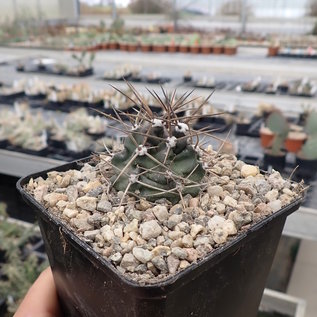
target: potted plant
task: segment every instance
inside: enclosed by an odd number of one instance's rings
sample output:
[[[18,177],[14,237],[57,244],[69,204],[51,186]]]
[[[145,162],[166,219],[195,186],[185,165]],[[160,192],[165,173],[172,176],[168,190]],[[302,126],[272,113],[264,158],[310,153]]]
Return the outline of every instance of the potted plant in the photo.
[[[197,133],[192,130],[190,124],[207,100],[188,116],[181,118],[176,115],[191,101],[163,92],[166,100],[152,93],[162,108],[162,114],[154,114],[139,93],[129,84],[133,92],[139,108],[138,114],[130,114],[131,126],[124,124],[119,130],[127,134],[123,149],[118,152],[108,152],[44,172],[34,174],[19,181],[18,188],[28,203],[38,211],[40,224],[64,314],[68,316],[102,316],[106,310],[108,316],[212,316],[248,317],[255,316],[278,242],[287,215],[299,207],[303,191],[302,186],[282,179],[279,173],[261,174],[258,167],[245,164],[229,154],[221,154],[196,142],[193,138]],[[226,305],[229,296],[232,300],[231,305]],[[209,133],[201,130],[200,134]]]
[[[213,54],[219,55],[224,53],[224,48],[223,41],[221,40],[217,41],[216,41],[213,46]]]
[[[128,40],[128,51],[130,52],[134,52],[138,50],[139,46],[139,44],[137,38],[134,36],[130,36],[130,38]]]
[[[184,75],[183,78],[183,82],[186,83],[191,82],[193,78],[192,74],[190,70],[187,70]]]
[[[198,54],[201,52],[201,40],[199,34],[195,34],[191,36],[190,41],[190,46],[189,48],[191,53]]]
[[[262,78],[259,76],[252,80],[243,84],[242,85],[241,90],[245,92],[255,92],[259,87],[261,83]]]
[[[178,36],[174,35],[170,37],[169,44],[167,46],[167,51],[173,53],[174,53],[179,51],[179,47],[181,40],[182,39]]]
[[[237,44],[235,39],[228,39],[228,40],[224,42],[224,54],[227,55],[235,55],[237,52]]]
[[[179,47],[179,51],[182,53],[187,53],[189,50],[190,49],[188,39],[186,38],[184,38],[181,42]]]
[[[317,112],[313,111],[308,115],[306,123],[305,130],[308,136],[306,141],[304,145],[302,146],[301,150],[297,155],[296,159],[296,163],[299,167],[298,168],[298,174],[306,178],[312,178],[316,175],[317,167]]]
[[[143,36],[141,39],[141,42],[140,47],[142,52],[150,52],[152,49],[152,43],[151,39],[147,36]]]
[[[303,131],[303,127],[302,127],[295,125],[290,125],[290,130],[285,141],[285,148],[288,152],[292,153],[296,153],[300,151],[303,144],[307,137],[306,133]]]
[[[66,71],[66,75],[75,76],[85,76],[93,74],[93,70],[92,65],[95,58],[95,52],[92,52],[88,55],[87,54],[87,51],[83,51],[79,54],[72,54],[72,58],[78,62],[76,66],[72,68],[68,68]],[[88,56],[88,61],[86,58],[87,55]]]
[[[119,47],[119,43],[118,45],[119,39],[118,35],[114,33],[110,33],[109,39],[108,46],[110,50],[117,50]]]
[[[285,166],[285,160],[286,154],[283,150],[284,143],[286,139],[289,132],[289,127],[288,123],[286,119],[282,114],[282,113],[278,111],[273,111],[269,116],[266,121],[266,125],[270,130],[273,134],[273,138],[272,142],[271,147],[266,149],[264,153],[264,166],[266,169],[270,166],[277,170],[283,170]]]
[[[131,37],[129,36],[131,35],[126,34],[124,35],[123,35],[119,41],[119,49],[122,51],[128,51],[128,43]]]
[[[165,39],[162,37],[158,37],[153,41],[152,50],[155,52],[159,52],[161,53],[166,51]]]
[[[302,104],[301,107],[302,110],[299,116],[298,120],[298,124],[302,126],[304,126],[306,123],[307,119],[312,111],[313,111],[313,106],[310,104],[304,105],[306,104]]]
[[[280,46],[279,41],[276,39],[272,40],[271,41],[270,46],[268,48],[268,56],[270,57],[277,56],[279,52]]]
[[[213,51],[213,47],[212,42],[208,39],[204,38],[202,39],[201,48],[201,53],[204,54],[211,54]]]
[[[246,136],[244,135],[249,135],[249,130],[251,126],[252,122],[251,118],[249,116],[246,112],[239,112],[236,121],[236,127],[235,134],[237,135]]]

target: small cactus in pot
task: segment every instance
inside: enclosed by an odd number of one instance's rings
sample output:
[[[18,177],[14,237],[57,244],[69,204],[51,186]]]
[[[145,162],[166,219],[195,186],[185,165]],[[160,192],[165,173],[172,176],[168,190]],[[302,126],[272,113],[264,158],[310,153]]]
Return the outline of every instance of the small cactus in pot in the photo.
[[[303,146],[301,151],[300,154],[301,157],[308,160],[317,160],[317,111],[313,111],[308,115],[305,127],[305,129],[308,135],[308,139],[307,140]]]
[[[298,168],[297,172],[298,176],[305,178],[312,178],[316,175],[317,167],[317,111],[312,111],[308,116],[306,122],[305,129],[308,136],[306,141],[302,147],[300,152],[297,154],[296,161]]]
[[[282,151],[286,139],[289,131],[289,125],[286,119],[282,114],[282,113],[278,111],[274,111],[268,116],[266,123],[268,129],[274,133],[273,138],[271,143],[271,147],[265,151],[264,158],[264,168],[266,169],[270,167],[270,166],[277,170],[283,170],[285,166],[285,161],[286,153]]]
[[[271,154],[277,156],[281,154],[283,146],[288,134],[289,130],[289,125],[286,119],[282,114],[282,113],[278,111],[274,111],[268,118],[266,122],[267,127],[274,133],[274,136],[271,148],[270,150]]]

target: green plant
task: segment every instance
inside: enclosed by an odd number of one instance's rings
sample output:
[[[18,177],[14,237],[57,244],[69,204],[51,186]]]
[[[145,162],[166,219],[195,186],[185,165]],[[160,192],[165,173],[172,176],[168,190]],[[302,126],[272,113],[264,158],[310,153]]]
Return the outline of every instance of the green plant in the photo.
[[[91,52],[89,55],[88,59],[88,63],[86,61],[87,51],[83,51],[79,54],[72,54],[72,58],[76,60],[78,62],[78,66],[87,68],[85,67],[88,65],[88,68],[91,68],[94,60],[95,58],[95,52]]]
[[[39,236],[39,232],[37,231],[35,226],[25,227],[13,222],[8,221],[8,220],[4,204],[0,204],[0,217],[2,217],[0,224],[0,250],[5,253],[5,263],[0,263],[1,271],[3,277],[0,281],[0,298],[5,298],[7,301],[9,316],[15,312],[20,302],[37,277],[48,264],[46,261],[41,264],[40,265],[37,258],[33,253],[27,252],[29,248],[27,248],[30,238],[35,235]]]
[[[288,134],[289,130],[289,125],[286,119],[282,114],[282,113],[278,111],[273,111],[269,116],[266,123],[268,128],[274,133],[274,137],[271,151],[273,155],[279,155],[281,151],[281,149]]]
[[[111,23],[110,30],[115,33],[118,34],[122,34],[124,30],[124,21],[123,19],[118,17],[119,18],[117,18]]]
[[[308,135],[308,139],[302,147],[301,152],[301,156],[306,159],[311,160],[316,160],[317,158],[317,112],[315,111],[311,111],[307,118],[306,122],[305,129]]]
[[[227,47],[235,47],[237,46],[237,42],[236,39],[232,38],[227,38],[229,39],[224,40],[224,45]]]
[[[137,100],[132,102],[139,105],[140,109],[136,114],[130,114],[129,118],[132,123],[132,128],[121,121],[119,115],[117,120],[123,124],[122,130],[127,136],[124,143],[124,149],[113,155],[111,162],[114,172],[111,181],[112,187],[119,191],[146,198],[149,202],[164,198],[174,203],[178,202],[185,195],[197,196],[201,190],[202,182],[205,172],[200,159],[201,151],[198,140],[199,132],[191,130],[190,121],[198,117],[197,114],[210,97],[203,101],[189,117],[178,118],[177,114],[188,104],[192,102],[187,100],[189,94],[184,94],[179,100],[175,96],[175,92],[169,96],[163,89],[164,99],[154,92],[150,92],[163,109],[163,115],[155,114],[131,84],[127,83],[133,92]],[[122,92],[131,101],[133,99]]]
[[[190,38],[190,45],[192,46],[196,46],[201,44],[201,39],[199,34],[193,34]]]

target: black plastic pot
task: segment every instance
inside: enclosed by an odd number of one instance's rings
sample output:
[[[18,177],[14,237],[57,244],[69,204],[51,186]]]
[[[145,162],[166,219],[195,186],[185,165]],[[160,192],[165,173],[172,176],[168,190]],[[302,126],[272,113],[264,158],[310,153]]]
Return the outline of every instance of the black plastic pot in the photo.
[[[186,75],[184,76],[183,77],[183,82],[187,83],[192,81],[192,76],[190,75]]]
[[[162,85],[163,84],[168,83],[172,80],[171,79],[166,77],[152,78],[147,77],[145,80],[146,83],[154,84],[158,84]]]
[[[17,187],[24,199],[37,213],[42,234],[54,277],[64,315],[70,317],[98,317],[102,316],[113,317],[184,317],[188,316],[205,317],[209,316],[222,317],[255,317],[257,312],[265,284],[282,231],[287,216],[299,208],[301,200],[296,201],[241,233],[233,240],[211,253],[204,259],[166,280],[156,284],[142,286],[125,278],[106,260],[95,252],[91,247],[76,236],[59,220],[42,206],[28,193],[23,188],[31,177],[35,178],[41,176],[45,178],[48,170],[25,177],[19,180]],[[51,170],[65,171],[71,169],[77,169],[79,164],[85,162],[90,158],[67,164]]]
[[[9,144],[8,140],[0,140],[0,149],[6,149],[9,145]]]
[[[3,103],[7,104],[8,103],[12,103],[18,99],[19,98],[23,97],[25,95],[24,92],[18,92],[14,93],[5,95],[1,95],[0,93],[0,102]]]
[[[249,131],[249,129],[251,125],[251,123],[237,123],[236,125],[236,129],[235,134],[238,135],[243,136],[247,136]]]
[[[298,166],[296,173],[297,176],[306,179],[311,179],[315,178],[317,171],[317,160],[312,160],[301,158],[297,156],[296,159],[296,166]]]
[[[45,99],[47,95],[42,93],[38,93],[40,94],[32,95],[26,95],[27,98],[32,101],[33,100],[41,100]]]
[[[285,167],[286,161],[285,162],[286,157],[286,153],[282,153],[279,155],[274,155],[272,154],[268,151],[267,150],[264,154],[263,161],[263,167],[266,171],[270,166],[274,169],[279,171],[283,171]]]
[[[44,156],[44,157],[48,155],[49,153],[49,151],[47,147],[37,151],[37,150],[28,149],[13,145],[9,145],[7,148],[8,150],[18,152],[27,154],[37,156]]]

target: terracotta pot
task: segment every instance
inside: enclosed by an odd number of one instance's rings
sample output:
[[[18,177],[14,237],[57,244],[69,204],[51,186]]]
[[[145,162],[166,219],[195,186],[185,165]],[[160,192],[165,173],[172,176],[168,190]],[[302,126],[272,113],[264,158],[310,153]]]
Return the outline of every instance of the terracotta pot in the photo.
[[[141,44],[140,47],[142,52],[150,52],[152,49],[152,45],[150,44]]]
[[[134,52],[138,50],[139,45],[135,43],[131,44],[128,44],[128,49],[126,49],[130,52]]]
[[[167,47],[167,51],[173,53],[180,51],[179,50],[179,46],[175,45],[168,45]]]
[[[169,25],[168,27],[167,25],[167,32],[170,33],[174,33],[174,26],[173,25]]]
[[[119,46],[118,43],[114,42],[110,42],[108,47],[109,47],[110,50],[117,50]]]
[[[270,46],[268,49],[268,56],[277,56],[279,51],[279,47],[274,46]]]
[[[96,47],[98,46],[90,46],[88,47],[84,50],[91,52],[96,51]]]
[[[166,46],[163,44],[155,44],[154,46],[153,44],[152,50],[155,52],[166,52]]]
[[[224,54],[227,55],[235,55],[237,52],[237,47],[231,47],[227,46],[229,47],[224,47]]]
[[[274,138],[274,133],[273,133],[267,128],[261,128],[260,131],[261,146],[264,148],[267,148],[271,146]]]
[[[201,49],[201,53],[204,54],[211,54],[213,50],[214,49],[210,46],[202,46]]]
[[[190,46],[190,52],[194,54],[199,54],[201,50],[201,47],[199,46]]]
[[[101,47],[104,51],[105,50],[109,49],[109,43],[107,42],[103,43],[102,43]]]
[[[122,51],[128,51],[128,44],[126,43],[119,43],[119,49]]]
[[[220,46],[214,46],[213,49],[213,54],[215,54],[220,55],[218,54],[223,54],[224,51],[224,47]]]
[[[189,51],[189,47],[187,46],[180,46],[179,49],[179,51],[183,53],[187,53]]]
[[[307,137],[305,133],[291,133],[293,132],[289,133],[288,137],[285,142],[285,144],[284,144],[287,151],[292,153],[296,153],[300,151],[303,144],[306,138]]]

